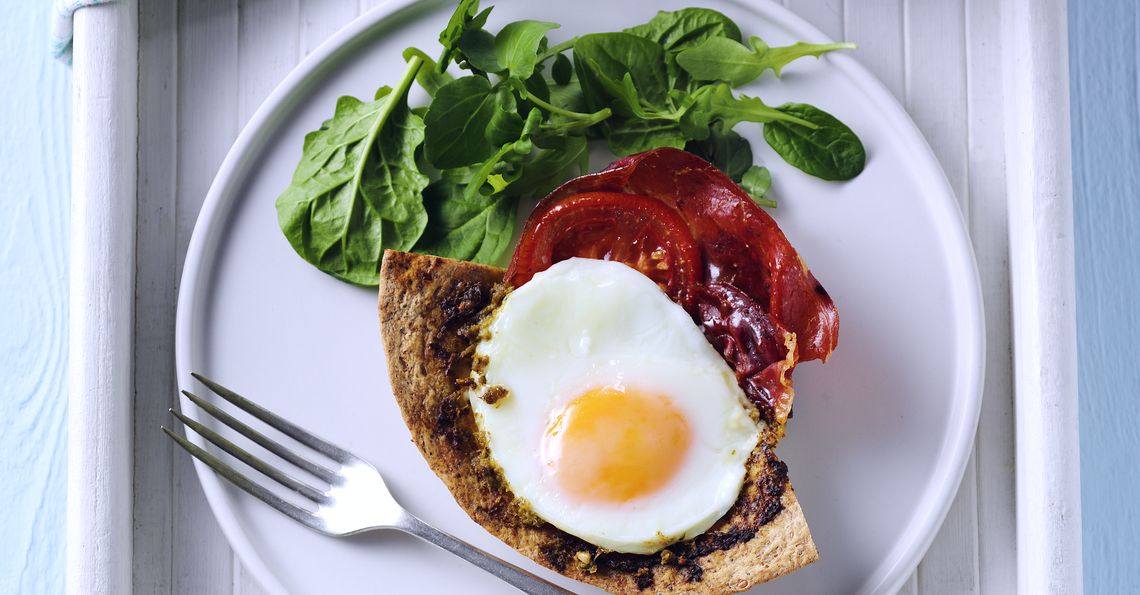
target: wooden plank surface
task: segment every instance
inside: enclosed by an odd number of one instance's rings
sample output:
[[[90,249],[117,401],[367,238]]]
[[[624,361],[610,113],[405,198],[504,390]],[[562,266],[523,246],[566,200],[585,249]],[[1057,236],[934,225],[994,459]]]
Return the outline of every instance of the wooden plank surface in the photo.
[[[969,121],[966,98],[966,53],[963,3],[907,0],[904,4],[905,107],[933,149],[955,193],[964,216],[968,217],[972,203],[968,186],[967,130]],[[956,498],[939,532],[918,571],[918,592],[923,593],[969,593],[977,591],[977,564],[978,532],[976,496],[977,479],[975,454],[971,454]]]
[[[173,241],[174,266],[169,268],[177,291],[179,274],[195,221],[212,179],[239,130],[237,116],[237,34],[238,16],[236,0],[199,0],[178,3],[178,30],[176,96],[177,129],[174,138],[176,182],[174,195],[175,227],[167,241]],[[233,588],[236,563],[205,500],[191,459],[176,449],[173,459],[173,550],[172,569],[173,591],[177,593],[222,593]]]
[[[135,221],[134,191],[137,185],[137,104],[138,6],[133,0],[93,6],[75,15],[73,46],[74,52],[71,226],[69,232],[71,259],[69,290],[67,521],[66,588],[73,593],[119,593],[130,589],[132,568],[132,480],[131,402],[135,241],[130,231]]]
[[[1140,312],[1135,305],[1140,294],[1140,236],[1140,203],[1136,201],[1140,180],[1140,4],[1134,0],[1079,2],[1074,0],[1068,4],[1073,138],[1073,195],[1078,321],[1082,509],[1085,587],[1088,593],[1140,593],[1140,565],[1135,562],[1140,548],[1140,509],[1135,502],[1140,486],[1140,426],[1134,422],[1140,418],[1140,368],[1136,364],[1135,336],[1140,327]]]
[[[137,593],[232,593],[236,571],[232,555],[205,501],[191,462],[157,431],[159,424],[169,424],[166,409],[176,403],[173,352],[175,304],[180,268],[196,215],[217,167],[237,132],[236,75],[237,3],[212,0],[208,2],[143,2],[140,8],[140,141],[144,149],[140,151],[136,240],[141,249],[136,262],[135,473],[135,545],[134,586]]]
[[[145,248],[137,251],[135,308],[134,441],[134,541],[133,587],[135,593],[171,593],[173,585],[173,452],[169,440],[156,429],[167,422],[167,409],[175,405],[173,346],[177,267],[174,238],[176,219],[174,198],[176,194],[177,73],[175,68],[178,43],[177,4],[164,2],[144,2],[140,3],[139,118],[139,177],[137,185],[136,245]]]
[[[968,192],[971,202],[968,223],[978,265],[985,313],[987,354],[984,392],[975,449],[977,523],[979,530],[977,557],[978,590],[982,593],[1016,593],[1015,468],[1013,440],[1014,434],[1008,250],[1008,218],[1006,201],[1003,117],[1001,70],[992,66],[1001,62],[1003,50],[999,4],[988,0],[966,0],[966,26],[967,102],[968,124],[967,147]]]
[[[1,200],[9,215],[0,219],[0,335],[0,457],[0,470],[8,482],[21,488],[7,490],[5,505],[0,510],[0,524],[6,537],[0,543],[0,593],[55,593],[63,591],[66,458],[68,307],[69,105],[71,90],[67,69],[44,52],[50,13],[42,3],[9,3],[0,22],[0,78],[11,91],[0,96],[0,113],[4,114],[6,142],[0,142],[0,183],[6,190]]]
[[[1009,41],[1003,54],[1005,131],[1007,164],[1007,199],[1009,207],[1011,302],[1014,354],[1018,568],[1019,589],[1025,593],[1077,594],[1082,592],[1082,566],[1075,301],[1075,284],[1066,1],[1062,0],[1012,0],[1002,3],[1003,37]]]
[[[213,518],[190,460],[156,430],[166,420],[176,394],[173,355],[175,303],[181,266],[196,217],[213,177],[236,135],[268,94],[303,56],[358,14],[356,3],[289,0],[278,2],[211,0],[202,2],[142,3],[140,44],[140,140],[147,149],[140,151],[137,243],[142,246],[137,263],[135,403],[135,545],[134,583],[135,593],[262,593],[261,587],[241,567]]]
[[[264,98],[295,63],[361,11],[383,4],[382,0],[334,3],[317,0],[257,1],[213,0],[191,3],[144,3],[140,135],[147,150],[141,151],[138,241],[156,249],[140,252],[136,357],[151,363],[136,369],[136,429],[146,440],[135,448],[137,484],[135,546],[150,569],[135,571],[136,592],[217,593],[257,593],[261,591],[232,555],[210,514],[189,462],[146,433],[162,419],[173,392],[172,333],[177,275],[195,217],[209,183],[232,140]],[[829,35],[861,44],[854,57],[868,67],[906,107],[932,145],[955,189],[976,247],[986,303],[988,349],[986,399],[975,452],[951,512],[926,559],[901,593],[1010,593],[1015,589],[1012,469],[1013,465],[1008,273],[1000,72],[992,66],[1001,60],[999,8],[982,0],[784,0],[784,4]],[[195,100],[210,92],[210,104]]]

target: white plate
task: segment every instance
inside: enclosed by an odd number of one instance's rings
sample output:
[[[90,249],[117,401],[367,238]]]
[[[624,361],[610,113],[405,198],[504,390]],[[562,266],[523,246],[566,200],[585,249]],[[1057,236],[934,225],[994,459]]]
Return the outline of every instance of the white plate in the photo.
[[[760,161],[771,167],[780,205],[773,215],[837,303],[843,323],[839,347],[829,364],[809,363],[798,368],[795,416],[780,449],[821,555],[819,563],[756,589],[762,593],[894,593],[920,560],[952,502],[972,445],[981,397],[983,330],[980,290],[970,246],[953,194],[933,155],[910,119],[884,88],[849,55],[807,60],[789,67],[781,81],[766,75],[757,92],[771,105],[794,99],[816,104],[851,125],[868,147],[867,169],[853,181],[839,185],[813,179],[787,166],[761,141],[759,126],[743,124]],[[180,385],[192,389],[191,369],[217,378],[281,414],[376,463],[397,496],[413,513],[473,544],[579,590],[585,587],[547,572],[488,535],[458,508],[410,441],[391,394],[379,335],[374,291],[352,287],[323,274],[297,257],[278,229],[273,200],[288,183],[305,134],[330,115],[338,95],[371,96],[377,86],[393,83],[402,69],[401,50],[410,45],[431,49],[452,5],[399,0],[364,15],[309,56],[267,100],[238,139],[213,183],[190,244],[178,303],[177,362]],[[225,534],[247,568],[271,591],[300,593],[399,592],[502,592],[505,585],[445,553],[394,532],[338,540],[320,536],[283,517],[198,466],[205,492]],[[562,22],[552,41],[591,31],[615,30],[649,19],[654,11],[642,4],[595,0],[540,4],[506,0],[495,3],[491,26],[526,17]],[[826,38],[802,20],[772,3],[701,2],[722,11],[773,45]],[[658,6],[676,10],[693,0],[674,0]]]

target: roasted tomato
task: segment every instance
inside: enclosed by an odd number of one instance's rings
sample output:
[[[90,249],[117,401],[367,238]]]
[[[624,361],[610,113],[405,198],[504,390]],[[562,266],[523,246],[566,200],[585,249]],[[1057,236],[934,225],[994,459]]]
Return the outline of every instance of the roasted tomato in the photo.
[[[798,355],[801,360],[827,359],[837,344],[839,326],[838,313],[830,297],[809,271],[774,220],[735,183],[716,167],[689,152],[664,147],[614,161],[606,170],[570,180],[554,191],[538,205],[537,210],[543,211],[572,196],[587,192],[619,192],[655,198],[677,209],[688,224],[702,254],[704,270],[703,284],[726,283],[740,289],[787,329],[797,334]]]
[[[582,257],[622,262],[641,272],[656,282],[671,299],[687,307],[691,302],[693,291],[702,276],[700,252],[686,223],[675,209],[653,198],[613,192],[587,192],[565,198],[531,215],[527,222],[507,272],[506,281],[516,287],[526,282],[537,272],[544,270],[556,262],[573,257]]]
[[[605,170],[568,181],[540,202],[526,225],[508,272],[508,281],[517,287],[555,262],[575,256],[617,260],[631,265],[657,281],[673,300],[685,307],[735,372],[741,387],[768,421],[783,425],[791,409],[792,393],[790,374],[798,360],[827,359],[837,345],[839,320],[835,306],[774,221],[742,189],[716,167],[687,152],[666,147],[617,160]]]

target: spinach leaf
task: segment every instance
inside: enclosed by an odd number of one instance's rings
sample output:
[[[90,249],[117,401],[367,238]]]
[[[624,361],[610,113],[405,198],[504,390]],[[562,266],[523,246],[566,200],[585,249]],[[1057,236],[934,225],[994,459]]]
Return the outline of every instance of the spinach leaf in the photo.
[[[429,185],[424,194],[424,201],[429,215],[427,228],[413,250],[418,252],[488,264],[498,264],[509,247],[514,231],[517,206],[517,198],[499,194],[486,195],[481,192],[467,192],[467,184],[444,177]]]
[[[549,112],[549,118],[541,126],[543,138],[557,137],[569,134],[580,134],[584,131],[590,134],[590,127],[603,122],[611,116],[612,112],[608,107],[593,113],[583,113],[587,108],[580,85],[572,83],[565,85],[556,85],[550,89],[550,102],[540,107]]]
[[[751,165],[743,176],[740,185],[758,205],[773,208],[777,206],[776,201],[766,198],[766,195],[771,185],[771,176],[769,170],[763,166]]]
[[[692,79],[703,81],[726,81],[736,87],[757,79],[765,70],[771,69],[779,77],[783,67],[800,57],[821,55],[830,51],[855,48],[853,43],[814,44],[798,43],[784,47],[771,48],[757,36],[749,39],[749,47],[736,40],[720,37],[712,37],[692,46],[677,54],[676,61]]]
[[[507,143],[513,142],[519,138],[523,131],[524,121],[519,114],[517,102],[509,88],[504,86],[497,89],[494,94],[494,110],[485,130],[486,140],[493,146],[500,146]]]
[[[439,89],[425,117],[426,129],[425,154],[429,162],[438,169],[462,167],[483,161],[493,154],[497,148],[486,139],[487,128],[495,112],[495,95],[487,78],[472,75],[455,79]]]
[[[687,139],[678,121],[681,114],[670,102],[671,88],[664,61],[664,49],[655,42],[627,33],[588,34],[577,39],[574,51],[574,64],[586,103],[591,109],[601,109],[610,106],[623,117],[607,119],[604,134],[611,150],[618,155],[627,155],[663,146],[682,148]]]
[[[542,115],[533,110],[523,125],[518,140],[504,144],[490,157],[476,166],[446,170],[425,195],[425,203],[430,215],[428,227],[414,249],[420,252],[490,264],[497,263],[508,248],[513,234],[517,196],[503,191],[521,177],[520,163],[529,156],[533,145],[529,137],[537,128]]]
[[[647,23],[626,29],[625,32],[653,41],[661,45],[666,51],[675,53],[714,37],[725,38],[737,41],[743,39],[739,27],[725,15],[717,11],[704,8],[686,8],[676,11],[660,11]]]
[[[865,163],[865,149],[853,131],[833,116],[809,104],[789,103],[776,108],[782,112],[812,123],[816,128],[812,129],[799,125],[782,121],[772,121],[765,124],[763,133],[766,142],[790,164],[809,174],[826,180],[839,181],[852,179],[863,170]]]
[[[556,55],[554,63],[551,70],[551,75],[554,82],[559,85],[568,85],[571,81],[574,75],[573,66],[569,58],[566,57],[565,54],[560,53]]]
[[[538,53],[548,30],[560,27],[556,23],[528,20],[509,23],[495,36],[494,48],[498,63],[513,77],[521,79],[531,78],[538,60]]]
[[[550,103],[561,110],[573,112],[583,112],[589,109],[585,102],[580,85],[574,84],[575,80],[569,83],[560,85],[555,85],[550,88]],[[552,114],[553,117],[558,114]]]
[[[529,156],[533,148],[533,138],[540,128],[543,122],[544,116],[540,110],[532,109],[527,115],[525,120],[518,140],[513,145],[513,152],[519,156]]]
[[[417,72],[415,76],[416,82],[427,92],[429,96],[434,97],[439,88],[452,80],[452,77],[447,73],[437,71],[436,64],[426,53],[419,49],[414,47],[410,47],[403,50],[402,57],[409,62],[414,58],[418,58],[422,61],[423,65]]]
[[[753,155],[749,141],[745,139],[732,130],[725,130],[722,126],[718,125],[713,127],[710,135],[705,140],[694,140],[687,143],[684,149],[705,159],[723,171],[736,182],[740,182],[744,175],[753,164]]]
[[[472,29],[463,33],[458,43],[458,47],[466,61],[468,66],[480,71],[494,73],[499,73],[506,69],[499,62],[495,50],[495,36],[484,29]]]
[[[713,37],[678,54],[676,58],[678,64],[694,79],[704,81],[725,81],[735,86],[743,85],[755,79],[762,73],[764,68],[755,51],[737,41],[721,37]]]
[[[664,50],[660,44],[628,33],[603,33],[580,36],[576,41],[574,48],[574,64],[587,104],[591,109],[598,110],[609,106],[613,96],[607,89],[620,85],[628,73],[640,97],[649,108],[668,109],[667,98],[671,88],[664,62]]]
[[[371,152],[365,163],[365,169],[360,184],[360,190],[370,205],[383,219],[382,237],[386,246],[409,247],[415,244],[427,224],[427,214],[422,203],[421,193],[430,180],[416,167],[415,150],[424,142],[424,120],[410,112],[403,98],[393,97],[389,102],[396,105],[387,122],[382,124]]]
[[[578,135],[566,135],[551,139],[524,168],[520,176],[508,186],[508,192],[520,196],[544,196],[554,189],[560,183],[571,177],[588,173],[588,145],[585,137]]]
[[[533,142],[531,138],[539,127],[542,119],[542,114],[537,110],[532,110],[527,117],[516,140],[502,144],[493,155],[481,163],[467,168],[445,172],[453,174],[462,173],[462,178],[452,178],[461,180],[467,185],[466,192],[472,194],[480,192],[486,193],[501,192],[504,188],[521,175],[521,168],[533,150]]]
[[[627,29],[625,32],[654,41],[661,45],[665,51],[665,64],[671,86],[680,89],[693,90],[694,86],[685,72],[676,63],[677,53],[711,38],[723,38],[739,41],[741,37],[740,29],[731,19],[719,12],[703,8],[686,8],[672,12],[660,11],[648,23]]]
[[[528,99],[535,97],[543,101],[549,101],[550,97],[550,90],[545,78],[540,73],[536,73],[522,82],[521,89],[517,84],[520,79],[514,78],[507,79],[507,82],[512,84],[517,89],[525,93]]]
[[[437,72],[442,73],[446,70],[455,56],[461,39],[465,32],[483,28],[490,13],[491,7],[478,14],[479,0],[460,0],[448,23],[440,34],[439,42],[443,48],[436,68]]]
[[[478,166],[448,170],[424,191],[424,201],[429,214],[429,223],[414,251],[490,264],[499,264],[508,249],[513,235],[518,196],[544,195],[560,183],[576,173],[585,173],[588,162],[588,149],[586,139],[578,134],[548,139],[533,158],[529,158],[530,141],[526,138],[538,127],[539,115],[537,111],[530,114],[518,141],[504,145],[496,154]],[[520,146],[529,148],[525,153],[519,150]]]
[[[655,120],[629,119],[616,122],[610,125],[607,137],[608,146],[613,153],[619,156],[625,156],[661,147],[670,147],[683,149],[688,139],[677,122],[669,120]]]
[[[744,121],[762,123],[777,121],[785,121],[810,129],[814,128],[817,124],[798,117],[793,113],[768,106],[759,98],[742,95],[734,96],[728,84],[721,83],[702,87],[695,95],[695,102],[690,111],[689,119],[699,123],[707,119],[718,119],[727,130]]]
[[[623,117],[633,117],[645,119],[661,118],[660,112],[646,107],[640,98],[640,95],[632,79],[631,74],[627,72],[618,82],[607,78],[600,78],[598,82],[612,100],[611,103],[614,113]]]
[[[415,243],[422,232],[427,218],[419,195],[429,180],[416,167],[414,153],[423,140],[424,128],[423,121],[406,107],[407,90],[423,62],[414,57],[394,91],[387,87],[379,89],[373,102],[366,102],[347,96],[339,98],[333,117],[322,124],[321,128],[306,135],[301,158],[290,185],[276,200],[279,224],[289,242],[300,256],[321,270],[340,279],[359,285],[376,285],[379,264],[384,248],[407,249]]]
[[[766,69],[771,69],[778,78],[781,74],[782,68],[791,62],[799,58],[809,56],[819,57],[828,52],[847,49],[855,49],[856,45],[852,43],[809,44],[802,42],[798,42],[789,46],[770,48],[760,38],[753,36],[749,40],[751,46],[755,49],[758,56],[758,63],[761,68],[760,74]]]

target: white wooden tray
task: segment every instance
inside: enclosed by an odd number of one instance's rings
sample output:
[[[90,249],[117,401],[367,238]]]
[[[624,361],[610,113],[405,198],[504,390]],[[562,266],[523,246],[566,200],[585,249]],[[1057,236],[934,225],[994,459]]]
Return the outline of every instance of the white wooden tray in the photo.
[[[188,457],[177,456],[157,429],[175,402],[173,354],[174,306],[183,255],[202,200],[229,145],[264,97],[300,59],[345,23],[383,0],[210,0],[150,2],[121,1],[77,13],[75,44],[68,557],[69,593],[260,593],[234,557],[210,514]],[[784,4],[832,37],[859,42],[857,57],[902,101],[938,155],[966,216],[981,274],[987,321],[986,392],[974,453],[953,507],[940,534],[902,593],[1081,593],[1081,564],[1066,15],[1065,0],[784,0]]]

